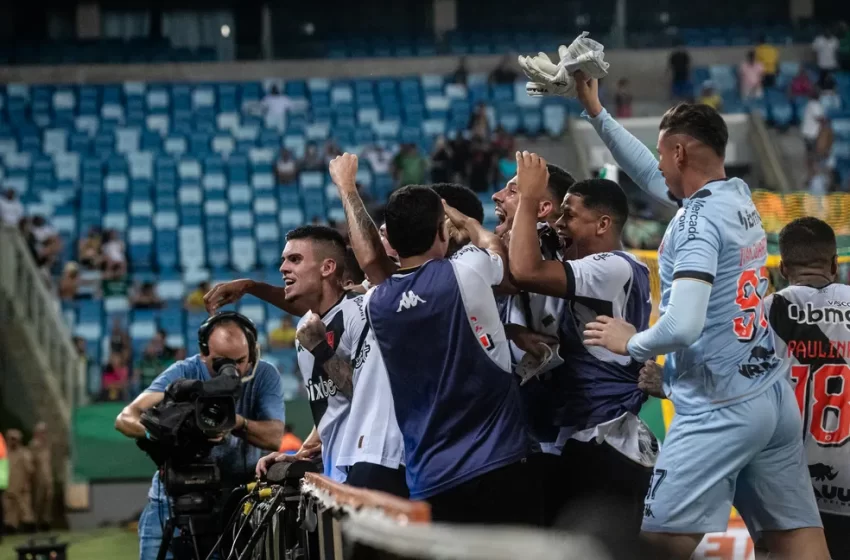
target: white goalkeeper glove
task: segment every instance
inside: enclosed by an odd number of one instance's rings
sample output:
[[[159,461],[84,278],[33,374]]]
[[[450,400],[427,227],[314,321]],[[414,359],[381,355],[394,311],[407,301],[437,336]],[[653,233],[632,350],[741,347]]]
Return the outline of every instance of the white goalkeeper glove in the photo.
[[[572,74],[581,69],[588,77],[599,79],[607,76],[609,65],[604,59],[604,47],[598,42],[588,38],[588,33],[584,32],[568,46],[561,45],[558,50],[559,62],[556,66],[544,52],[532,57],[519,57],[519,64],[530,81],[526,85],[526,91],[532,97],[556,95],[566,97],[576,97],[575,79]]]

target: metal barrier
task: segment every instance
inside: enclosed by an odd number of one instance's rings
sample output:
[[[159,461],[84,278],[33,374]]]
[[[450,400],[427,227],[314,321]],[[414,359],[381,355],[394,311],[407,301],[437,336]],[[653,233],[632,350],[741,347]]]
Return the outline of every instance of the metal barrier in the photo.
[[[74,346],[71,335],[61,315],[57,298],[49,291],[44,278],[35,263],[26,242],[15,228],[0,227],[0,292],[7,301],[15,327],[20,329],[29,343],[29,350],[38,355],[33,356],[34,363],[47,366],[43,368],[28,367],[26,375],[38,382],[42,382],[45,389],[55,395],[56,407],[53,413],[62,420],[67,432],[70,428],[71,409],[85,403],[86,398],[85,381],[85,368]]]

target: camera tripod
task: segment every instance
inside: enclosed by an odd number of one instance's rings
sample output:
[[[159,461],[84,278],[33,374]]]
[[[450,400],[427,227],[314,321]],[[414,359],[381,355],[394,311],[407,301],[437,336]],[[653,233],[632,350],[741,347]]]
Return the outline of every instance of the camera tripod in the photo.
[[[166,522],[161,543],[156,560],[165,560],[168,552],[173,543],[172,553],[175,560],[205,560],[213,547],[217,536],[217,525],[218,513],[216,509],[216,497],[213,493],[198,492],[183,495],[175,498],[172,516]]]

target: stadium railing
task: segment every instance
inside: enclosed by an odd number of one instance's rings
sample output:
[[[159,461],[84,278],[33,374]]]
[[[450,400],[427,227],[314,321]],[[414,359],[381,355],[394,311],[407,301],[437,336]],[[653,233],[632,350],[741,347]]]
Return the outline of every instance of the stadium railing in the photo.
[[[319,556],[308,554],[307,559],[401,559],[513,560],[519,558],[533,558],[537,560],[558,560],[587,559],[606,560],[610,557],[600,545],[590,537],[567,533],[508,527],[491,528],[431,523],[430,506],[425,502],[404,500],[388,494],[342,485],[316,473],[306,473],[301,486],[302,510],[306,519],[316,518],[315,529],[319,534]]]
[[[9,303],[11,312],[8,320],[14,321],[14,328],[22,329],[38,354],[35,364],[43,362],[48,366],[44,372],[49,375],[47,386],[49,390],[56,390],[61,396],[61,406],[56,411],[65,422],[67,428],[70,424],[70,411],[74,405],[83,404],[85,397],[85,369],[73,344],[71,335],[60,314],[56,299],[47,288],[43,276],[33,261],[28,247],[19,232],[13,228],[0,227],[0,290]],[[42,374],[31,371],[34,364],[30,362],[28,376],[35,377]]]

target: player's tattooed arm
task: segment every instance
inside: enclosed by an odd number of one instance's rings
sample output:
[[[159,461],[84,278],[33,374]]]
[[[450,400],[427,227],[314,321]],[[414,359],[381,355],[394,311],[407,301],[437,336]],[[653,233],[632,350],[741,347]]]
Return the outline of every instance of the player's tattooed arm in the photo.
[[[296,332],[296,337],[301,346],[312,354],[315,360],[320,364],[341,393],[350,399],[353,393],[353,369],[350,363],[338,356],[327,342],[326,327],[318,314],[312,312]]]
[[[346,153],[331,160],[329,168],[332,179],[339,191],[345,214],[351,244],[358,262],[372,285],[381,283],[396,271],[397,267],[384,250],[379,231],[369,214],[357,190],[356,181],[358,162],[356,155]]]
[[[323,364],[323,368],[333,382],[341,393],[348,398],[351,399],[353,395],[353,369],[352,364],[335,355]]]
[[[545,160],[534,154],[517,152],[519,202],[511,231],[509,243],[510,271],[513,283],[521,290],[557,297],[564,297],[567,292],[567,276],[562,264],[556,261],[544,260],[541,252],[537,229],[539,205],[546,195],[548,180],[548,172]]]

